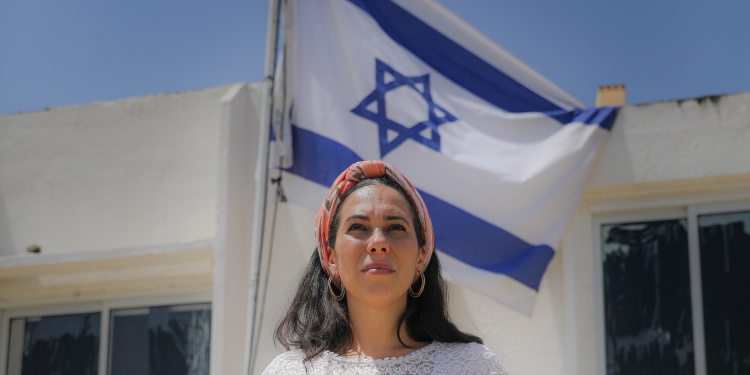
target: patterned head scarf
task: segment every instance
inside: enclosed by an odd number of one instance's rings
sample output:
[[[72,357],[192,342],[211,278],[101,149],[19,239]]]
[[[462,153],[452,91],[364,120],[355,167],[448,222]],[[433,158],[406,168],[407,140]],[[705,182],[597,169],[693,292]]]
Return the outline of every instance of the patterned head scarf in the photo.
[[[420,234],[424,240],[427,253],[424,264],[425,270],[434,249],[434,237],[432,223],[426,206],[422,198],[414,187],[403,174],[394,167],[382,161],[362,161],[353,164],[340,174],[334,182],[322,204],[315,221],[315,234],[317,242],[318,253],[326,275],[331,275],[328,263],[330,252],[327,243],[330,233],[331,220],[336,208],[340,203],[340,197],[352,186],[363,180],[381,177],[385,177],[392,180],[404,190],[410,199],[410,203],[414,207],[423,230]]]

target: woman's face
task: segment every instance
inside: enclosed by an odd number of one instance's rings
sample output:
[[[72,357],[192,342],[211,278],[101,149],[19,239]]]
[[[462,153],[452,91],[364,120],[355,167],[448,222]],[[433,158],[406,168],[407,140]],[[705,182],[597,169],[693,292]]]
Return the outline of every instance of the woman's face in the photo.
[[[370,305],[381,305],[397,302],[405,304],[407,291],[418,274],[418,268],[422,270],[426,252],[423,247],[419,248],[415,231],[411,206],[401,193],[386,185],[376,184],[360,188],[353,192],[342,204],[339,214],[339,221],[335,244],[331,251],[330,263],[333,274],[338,274],[347,292],[347,296],[349,304],[360,302]]]

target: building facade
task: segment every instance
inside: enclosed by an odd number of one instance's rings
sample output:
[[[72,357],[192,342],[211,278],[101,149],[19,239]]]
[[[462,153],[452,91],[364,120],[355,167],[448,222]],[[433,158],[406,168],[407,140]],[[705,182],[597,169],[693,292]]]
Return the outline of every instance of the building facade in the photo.
[[[315,213],[290,203],[276,203],[274,186],[269,187],[263,250],[256,259],[252,249],[258,152],[263,85],[240,84],[185,93],[156,95],[0,117],[0,374],[46,373],[60,365],[80,373],[116,374],[125,373],[234,374],[259,373],[282,348],[274,346],[270,333],[315,245],[311,230]],[[458,286],[451,285],[451,315],[463,329],[479,335],[502,357],[511,374],[691,373],[748,373],[750,364],[748,312],[747,273],[750,246],[750,93],[623,107],[597,164],[579,209],[565,231],[562,247],[545,274],[532,316],[525,316]]]

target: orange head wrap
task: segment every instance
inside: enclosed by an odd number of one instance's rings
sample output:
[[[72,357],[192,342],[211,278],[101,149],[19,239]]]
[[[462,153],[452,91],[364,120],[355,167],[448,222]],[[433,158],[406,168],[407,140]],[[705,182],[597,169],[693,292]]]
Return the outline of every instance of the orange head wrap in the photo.
[[[340,202],[340,197],[352,186],[363,180],[374,178],[385,177],[392,180],[403,189],[410,198],[410,202],[417,213],[422,229],[421,235],[424,241],[427,254],[424,264],[425,269],[434,249],[434,237],[432,223],[426,206],[422,198],[414,187],[405,176],[394,167],[382,161],[362,161],[353,164],[340,174],[334,182],[322,204],[315,221],[315,231],[318,253],[326,275],[330,276],[329,261],[330,251],[327,244],[330,233],[332,216]]]

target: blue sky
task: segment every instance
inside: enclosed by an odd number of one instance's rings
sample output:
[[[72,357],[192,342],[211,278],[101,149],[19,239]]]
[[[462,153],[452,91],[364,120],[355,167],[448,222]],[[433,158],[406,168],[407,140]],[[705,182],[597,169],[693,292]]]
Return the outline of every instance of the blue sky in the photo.
[[[268,0],[169,1],[158,0],[99,1],[87,0],[2,0],[0,4],[0,114],[40,110],[47,108],[158,93],[178,92],[262,79],[267,25]],[[438,0],[445,6],[539,72],[587,105],[593,105],[598,85],[625,83],[630,104],[750,91],[750,2],[743,0],[723,0],[718,2],[662,0],[599,1],[591,0],[551,1],[469,0]]]

